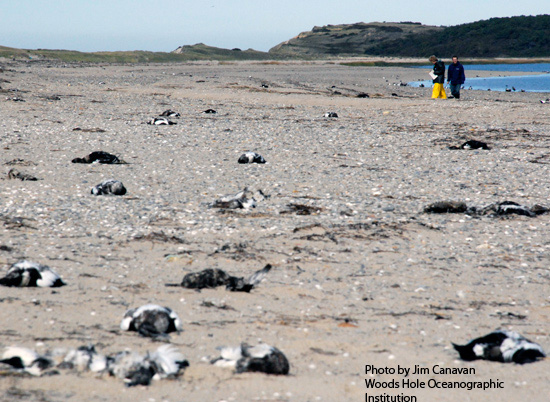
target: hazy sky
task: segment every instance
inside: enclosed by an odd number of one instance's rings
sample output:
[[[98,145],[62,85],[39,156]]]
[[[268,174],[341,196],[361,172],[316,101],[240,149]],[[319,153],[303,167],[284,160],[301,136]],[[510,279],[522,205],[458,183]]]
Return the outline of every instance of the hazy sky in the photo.
[[[171,51],[182,45],[190,45],[201,42],[208,45],[226,48],[256,49],[264,51],[315,26],[361,22],[386,21],[390,22],[413,21],[429,25],[454,25],[496,17],[550,14],[550,0],[524,0],[520,1],[480,0],[439,1],[435,0],[291,0],[205,0],[197,1],[155,0],[0,0],[0,45],[28,49],[66,49],[84,51],[148,50],[153,51]]]

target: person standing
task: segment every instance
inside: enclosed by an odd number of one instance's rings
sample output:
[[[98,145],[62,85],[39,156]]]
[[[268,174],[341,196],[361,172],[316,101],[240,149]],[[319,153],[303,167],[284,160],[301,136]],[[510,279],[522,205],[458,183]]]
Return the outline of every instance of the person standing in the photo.
[[[452,64],[449,65],[448,69],[447,80],[450,84],[451,96],[457,99],[460,99],[460,91],[461,87],[465,82],[465,77],[464,68],[462,64],[458,60],[458,56],[452,56]]]
[[[445,77],[445,66],[443,62],[439,60],[436,56],[432,55],[428,60],[433,63],[434,66],[432,75],[433,81],[434,86],[433,87],[432,98],[438,98],[447,99],[444,87]]]

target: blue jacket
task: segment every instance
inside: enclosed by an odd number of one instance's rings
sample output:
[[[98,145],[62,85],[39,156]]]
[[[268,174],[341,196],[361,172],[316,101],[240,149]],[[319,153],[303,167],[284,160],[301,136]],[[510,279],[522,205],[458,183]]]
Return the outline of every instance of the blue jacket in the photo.
[[[457,64],[451,63],[448,68],[447,81],[454,85],[460,84],[464,84],[465,80],[465,77],[464,68],[460,62],[457,62]]]

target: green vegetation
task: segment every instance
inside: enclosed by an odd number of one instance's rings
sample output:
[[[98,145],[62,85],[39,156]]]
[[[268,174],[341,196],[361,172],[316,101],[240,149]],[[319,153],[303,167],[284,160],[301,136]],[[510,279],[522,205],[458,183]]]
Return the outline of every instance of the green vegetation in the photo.
[[[369,49],[369,55],[412,57],[427,56],[434,54],[449,57],[455,54],[466,57],[550,57],[550,15],[540,15],[538,16],[524,16],[504,18],[495,18],[471,23],[448,27],[438,32],[413,34],[379,44]]]
[[[262,52],[251,49],[243,51],[239,49],[226,49],[209,46],[201,43],[191,46],[182,46],[175,50],[172,54],[177,54],[182,57],[185,57],[189,60],[215,60],[226,61],[249,60],[263,60],[274,59],[273,56],[265,52]],[[275,57],[276,58],[280,59],[280,57]]]
[[[203,60],[235,61],[242,60],[270,60],[280,58],[267,53],[253,50],[242,51],[238,49],[231,50],[212,47],[201,44],[190,46],[184,46],[178,49],[182,53],[167,52],[129,51],[107,52],[94,52],[90,53],[67,50],[60,50],[38,49],[34,50],[18,49],[0,46],[0,57],[35,60],[57,60],[65,62],[79,62],[98,63],[102,62],[113,63],[145,63],[149,62],[154,63],[181,62]]]

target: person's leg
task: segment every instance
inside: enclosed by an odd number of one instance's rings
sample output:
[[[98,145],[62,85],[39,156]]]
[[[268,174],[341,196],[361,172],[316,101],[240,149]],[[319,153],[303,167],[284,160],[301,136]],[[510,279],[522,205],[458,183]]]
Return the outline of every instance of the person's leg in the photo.
[[[435,82],[432,93],[432,98],[440,98],[445,99],[447,98],[443,85],[444,84],[436,83]]]
[[[440,90],[439,97],[443,99],[447,99],[447,97],[445,89],[443,84],[439,84],[440,86]]]
[[[434,98],[438,98],[439,96],[440,88],[440,84],[435,83],[433,87],[432,94],[432,99]]]
[[[461,85],[459,84],[452,84],[451,82],[450,87],[450,88],[452,96],[458,99],[460,98],[460,89]]]

